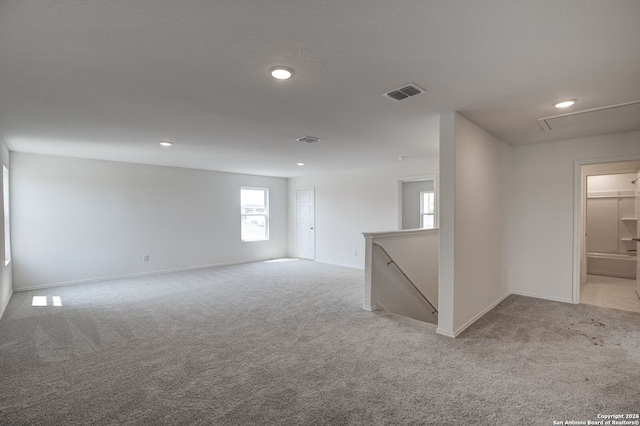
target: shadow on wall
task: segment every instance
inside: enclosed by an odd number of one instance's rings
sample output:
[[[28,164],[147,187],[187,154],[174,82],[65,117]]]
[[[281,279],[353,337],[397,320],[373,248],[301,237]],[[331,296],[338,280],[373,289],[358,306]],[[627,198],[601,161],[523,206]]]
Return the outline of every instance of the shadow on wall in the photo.
[[[370,287],[370,307],[366,306],[367,295],[365,293],[365,309],[371,310],[382,308],[394,313],[434,324],[438,322],[437,308],[438,298],[438,264],[439,234],[438,230],[410,230],[394,232],[365,234],[367,251],[366,280],[365,287]]]

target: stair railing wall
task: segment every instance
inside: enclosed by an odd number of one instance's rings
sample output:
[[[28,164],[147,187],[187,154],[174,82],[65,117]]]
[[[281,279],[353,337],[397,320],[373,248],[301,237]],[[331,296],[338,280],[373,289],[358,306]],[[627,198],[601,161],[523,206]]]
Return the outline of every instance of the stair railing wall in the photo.
[[[363,309],[372,311],[383,305],[385,309],[399,314],[434,323],[432,312],[437,311],[438,291],[438,272],[439,230],[434,230],[405,230],[401,231],[364,233],[366,241],[365,262],[365,292]]]

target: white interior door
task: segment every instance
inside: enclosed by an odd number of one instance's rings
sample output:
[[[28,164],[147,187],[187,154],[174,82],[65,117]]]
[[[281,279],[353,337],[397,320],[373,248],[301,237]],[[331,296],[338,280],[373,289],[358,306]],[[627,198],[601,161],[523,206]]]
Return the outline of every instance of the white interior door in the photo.
[[[315,200],[314,193],[314,189],[299,189],[296,193],[296,222],[297,226],[296,230],[297,240],[297,257],[311,260],[315,260],[315,211],[314,204]]]
[[[636,225],[636,286],[636,291],[639,298],[640,298],[640,170],[638,170],[637,177],[635,182],[636,202],[636,216],[637,220]]]

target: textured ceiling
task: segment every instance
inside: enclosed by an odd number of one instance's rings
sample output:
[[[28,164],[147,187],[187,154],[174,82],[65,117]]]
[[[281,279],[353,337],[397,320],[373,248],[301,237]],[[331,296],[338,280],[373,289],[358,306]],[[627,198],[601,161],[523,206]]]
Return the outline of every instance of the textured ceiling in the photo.
[[[438,113],[456,110],[511,145],[540,142],[634,128],[640,123],[625,122],[544,133],[535,119],[559,113],[550,103],[563,98],[578,98],[574,111],[640,100],[640,1],[634,0],[487,0],[479,1],[371,0],[235,0],[231,1],[99,0],[5,0],[0,3],[0,133],[11,150],[279,176],[319,173],[398,161],[399,155],[418,159],[438,152]],[[398,103],[380,95],[408,83],[416,83],[428,92]],[[266,71],[279,63],[296,70],[290,81],[274,81]],[[302,135],[318,136],[324,141],[310,145],[294,141]],[[176,144],[169,149],[159,147],[159,139],[172,139]],[[305,167],[296,167],[297,160],[307,162]]]

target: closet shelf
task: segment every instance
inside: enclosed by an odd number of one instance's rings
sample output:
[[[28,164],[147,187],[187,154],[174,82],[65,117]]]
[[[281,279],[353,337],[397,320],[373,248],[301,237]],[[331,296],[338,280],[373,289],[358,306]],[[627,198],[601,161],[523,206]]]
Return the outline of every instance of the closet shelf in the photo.
[[[637,221],[637,218],[633,217],[624,217],[620,219],[623,221]]]

